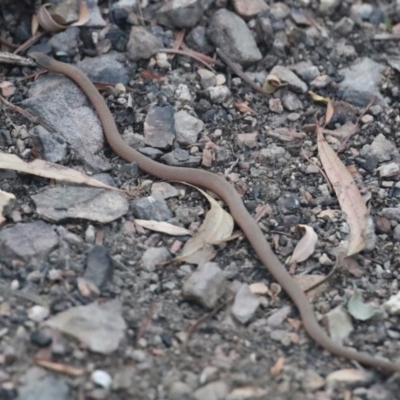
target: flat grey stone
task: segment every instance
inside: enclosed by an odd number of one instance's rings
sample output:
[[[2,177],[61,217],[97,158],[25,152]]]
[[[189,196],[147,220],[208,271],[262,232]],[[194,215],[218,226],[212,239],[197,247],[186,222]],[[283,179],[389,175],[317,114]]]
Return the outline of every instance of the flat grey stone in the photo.
[[[51,221],[60,221],[71,218],[84,219],[94,221],[101,223],[107,223],[119,218],[127,213],[129,208],[128,202],[123,195],[114,191],[95,188],[73,186],[69,187],[60,187],[48,188],[41,192],[31,197],[36,206],[36,210],[39,215]]]
[[[369,104],[373,96],[377,96],[378,104],[382,106],[387,106],[386,102],[379,91],[379,86],[383,78],[383,72],[386,67],[367,57],[356,60],[351,66],[339,70],[339,73],[344,76],[344,80],[338,84],[342,92],[342,99],[357,106],[363,107]]]
[[[0,232],[0,250],[1,258],[6,260],[19,259],[26,261],[30,261],[31,259],[44,260],[53,248],[57,246],[59,240],[57,235],[52,226],[42,221],[33,221],[35,222],[23,223],[19,223],[13,226],[3,228]]]
[[[234,13],[223,8],[214,13],[211,19],[207,32],[208,36],[215,46],[220,48],[225,53],[234,61],[244,66],[254,63],[261,60],[262,56],[250,31],[243,19],[238,16]]]
[[[130,69],[123,54],[113,51],[93,58],[91,57],[86,57],[76,65],[86,74],[87,74],[92,81],[101,82],[106,82],[112,84],[123,83],[121,84],[127,85],[130,79]]]
[[[62,400],[70,400],[70,391],[68,386],[63,380],[54,378],[50,376],[47,376],[40,380],[34,381],[27,384],[19,388],[17,400],[55,400],[53,399]]]
[[[56,133],[48,132],[44,127],[40,125],[36,125],[31,131],[32,139],[34,142],[36,150],[38,151],[44,160],[55,163],[63,161],[67,155],[68,146],[66,142],[62,136]]]
[[[219,299],[221,298],[225,291],[225,278],[223,273],[217,264],[212,262],[208,262],[202,265],[201,265],[188,277],[183,286],[183,296],[185,299],[194,301],[206,308],[211,309],[215,307]]]
[[[168,207],[168,206],[164,199],[160,196],[149,196],[134,200],[133,205],[133,213],[136,218],[148,220],[165,221],[172,218],[172,214]]]
[[[54,128],[57,134],[61,136],[70,146],[75,157],[83,163],[86,164],[95,171],[101,171],[110,169],[110,165],[107,161],[95,154],[104,148],[104,138],[103,131],[97,116],[89,104],[88,100],[79,87],[69,79],[63,76],[54,74],[49,74],[39,77],[29,91],[29,99],[22,101],[22,106],[42,118]]]
[[[203,10],[202,5],[200,0],[171,0],[166,2],[165,2],[163,6],[158,10],[157,15],[157,20],[159,24],[177,28],[181,29],[192,28],[197,25],[203,14]]]
[[[248,322],[252,319],[260,304],[259,300],[250,290],[249,286],[246,284],[242,284],[235,296],[234,302],[231,309],[231,312],[235,319],[244,324]]]
[[[130,34],[129,39],[127,46],[127,55],[131,60],[136,61],[143,59],[149,59],[159,51],[161,44],[158,38],[151,33],[144,27],[132,27]]]
[[[175,128],[174,111],[171,106],[162,107],[154,106],[148,110],[144,124],[144,128],[145,144],[152,147],[164,149],[169,148],[172,144],[175,138]]]
[[[199,133],[203,130],[204,125],[203,121],[192,116],[187,112],[183,110],[179,110],[175,115],[175,121],[176,139],[178,143],[185,145],[190,145],[196,143],[198,138]]]

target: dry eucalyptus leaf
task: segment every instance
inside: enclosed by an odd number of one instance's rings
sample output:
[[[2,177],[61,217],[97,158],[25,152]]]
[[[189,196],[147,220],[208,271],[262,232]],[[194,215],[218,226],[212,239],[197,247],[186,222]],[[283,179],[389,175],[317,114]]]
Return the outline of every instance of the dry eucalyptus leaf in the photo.
[[[9,169],[46,178],[62,181],[66,181],[78,184],[85,184],[91,186],[107,189],[121,191],[118,189],[107,185],[76,170],[57,164],[38,159],[28,163],[24,161],[17,156],[12,154],[0,153],[0,169]]]
[[[265,295],[269,293],[269,288],[262,282],[255,282],[257,283],[250,284],[249,287],[250,291],[254,294],[263,295]]]
[[[205,192],[197,188],[196,189],[206,197],[210,204],[210,209],[207,214],[203,223],[193,237],[188,240],[185,244],[182,251],[182,255],[172,261],[186,262],[195,264],[199,264],[210,260],[214,257],[216,253],[213,246],[221,243],[231,236],[233,230],[234,222],[230,214],[225,211],[219,204],[219,203]]]
[[[256,112],[245,103],[241,102],[235,102],[235,106],[239,111],[239,112],[243,113],[256,114]]]
[[[268,75],[263,86],[263,89],[266,93],[271,94],[273,93],[283,85],[281,81],[277,76],[273,75]]]
[[[80,5],[80,10],[79,14],[78,21],[71,24],[67,24],[60,16],[56,14],[52,14],[50,10],[53,5],[49,3],[43,4],[40,8],[37,14],[37,20],[39,24],[45,31],[50,32],[58,32],[66,29],[71,26],[83,26],[89,21],[90,17],[90,13],[88,8],[84,0],[81,0]]]
[[[349,246],[347,256],[350,256],[363,250],[366,245],[365,234],[368,227],[368,210],[353,178],[340,159],[329,145],[324,138],[320,127],[317,124],[316,128],[318,139],[318,150],[321,162],[328,178],[334,189],[340,205],[341,209],[346,214],[346,220],[350,227],[350,235]]]
[[[330,100],[329,97],[324,97],[315,93],[316,92],[308,91],[307,94],[311,97],[313,101],[322,102],[327,104]]]
[[[135,219],[135,223],[149,230],[155,231],[167,234],[173,236],[179,236],[192,235],[192,232],[185,228],[181,227],[162,221],[147,220]]]
[[[302,262],[308,259],[313,253],[318,240],[318,237],[313,228],[306,225],[298,225],[297,228],[305,230],[305,234],[302,238],[297,244],[293,252],[292,256],[288,259],[287,263],[290,264],[295,263]]]
[[[364,303],[362,298],[362,294],[355,286],[354,290],[353,295],[350,299],[347,306],[349,312],[352,317],[358,320],[365,321],[371,319],[378,320],[382,320],[386,318],[386,314],[383,308],[372,303]]]

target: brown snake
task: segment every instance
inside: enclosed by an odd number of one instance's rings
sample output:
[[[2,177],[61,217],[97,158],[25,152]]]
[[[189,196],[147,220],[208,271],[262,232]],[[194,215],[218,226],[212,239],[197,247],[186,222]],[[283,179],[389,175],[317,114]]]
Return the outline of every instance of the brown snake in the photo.
[[[312,307],[305,294],[293,279],[271,249],[256,221],[250,215],[244,206],[240,197],[234,188],[224,178],[209,172],[199,169],[168,166],[152,160],[148,158],[129,146],[120,136],[114,119],[104,99],[92,83],[82,71],[76,67],[55,60],[40,53],[30,53],[29,55],[40,67],[65,75],[75,82],[83,91],[89,99],[97,113],[103,127],[106,138],[110,146],[115,153],[127,162],[135,162],[143,171],[160,179],[171,181],[181,181],[211,190],[226,202],[235,221],[239,225],[263,264],[292,300],[299,310],[305,330],[318,344],[331,353],[373,367],[393,372],[400,372],[400,366],[393,363],[364,354],[337,344],[332,341],[318,323]]]

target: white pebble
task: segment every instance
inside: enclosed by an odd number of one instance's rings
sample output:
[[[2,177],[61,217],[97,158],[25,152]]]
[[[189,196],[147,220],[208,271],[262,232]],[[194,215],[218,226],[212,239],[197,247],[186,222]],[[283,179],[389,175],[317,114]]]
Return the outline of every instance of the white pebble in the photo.
[[[96,384],[104,388],[110,388],[112,383],[112,379],[110,375],[105,371],[101,370],[96,370],[92,372],[91,376],[91,380]]]
[[[30,320],[37,322],[41,322],[49,316],[49,309],[45,307],[39,305],[35,305],[28,310],[28,316]]]

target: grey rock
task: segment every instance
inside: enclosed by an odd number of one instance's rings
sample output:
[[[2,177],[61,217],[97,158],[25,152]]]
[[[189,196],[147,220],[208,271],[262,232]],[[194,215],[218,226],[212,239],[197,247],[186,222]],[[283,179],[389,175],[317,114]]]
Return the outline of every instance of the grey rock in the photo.
[[[101,11],[98,5],[98,0],[85,0],[85,2],[89,10],[90,17],[89,21],[85,24],[85,27],[98,28],[103,28],[103,27],[107,26],[107,24],[105,20],[104,20],[102,16]]]
[[[231,98],[231,93],[228,87],[224,85],[219,86],[211,87],[210,87],[206,90],[209,94],[211,101],[215,103],[216,104],[221,104],[225,102],[229,99]]]
[[[19,388],[17,400],[55,400],[53,399],[62,400],[70,400],[70,391],[68,385],[63,381],[49,376],[42,379],[31,382]]]
[[[96,245],[89,251],[86,264],[86,268],[83,277],[97,286],[100,290],[107,282],[111,280],[113,272],[113,263],[108,251],[105,247]]]
[[[31,259],[44,260],[53,248],[54,249],[58,243],[58,236],[51,225],[49,225],[42,221],[34,221],[36,222],[23,223],[19,223],[13,226],[3,228],[0,232],[0,252],[2,260],[14,259],[18,259],[26,261],[30,261]]]
[[[319,10],[323,15],[327,15],[327,16],[331,15],[335,12],[337,8],[340,4],[341,0],[320,0]]]
[[[246,24],[241,18],[234,13],[224,9],[219,9],[212,17],[207,32],[208,36],[215,46],[221,48],[222,51],[229,55],[232,60],[244,66],[254,63],[261,60],[262,56],[251,33]]]
[[[161,44],[157,37],[150,33],[146,28],[142,27],[132,27],[130,34],[129,39],[127,46],[127,55],[131,60],[136,61],[143,59],[148,59],[154,55],[160,50]]]
[[[86,306],[82,306],[74,307],[59,313],[54,317],[46,321],[45,325],[61,331],[76,338],[89,347],[90,351],[103,354],[109,354],[116,350],[120,342],[125,336],[126,323],[121,315],[121,305],[118,301],[114,300],[106,303],[92,303]]]
[[[194,301],[200,304],[206,308],[211,309],[215,307],[218,301],[225,292],[225,278],[223,273],[216,263],[208,262],[202,265],[201,265],[188,277],[183,286],[183,296],[185,299]]]
[[[52,49],[54,53],[62,52],[70,56],[75,56],[78,52],[79,39],[80,31],[78,27],[70,27],[65,30],[52,36],[48,42]]]
[[[171,385],[169,389],[169,393],[168,400],[185,400],[189,399],[192,392],[192,391],[191,387],[187,384],[183,382],[179,381],[174,381]]]
[[[173,186],[167,182],[156,182],[152,185],[151,192],[153,196],[159,196],[165,199],[167,199],[173,197],[177,197],[179,194],[178,190]]]
[[[121,84],[127,85],[130,79],[130,70],[124,55],[114,51],[109,52],[111,53],[104,54],[93,58],[87,57],[78,63],[77,65],[81,70],[87,74],[92,81],[105,82],[112,84],[123,83]]]
[[[190,145],[196,143],[198,138],[199,133],[203,130],[204,125],[203,121],[192,116],[187,112],[182,110],[175,113],[175,121],[176,139],[178,143],[185,145]]]
[[[164,154],[162,151],[151,147],[146,147],[138,149],[140,152],[150,158],[155,159]]]
[[[314,65],[309,61],[304,61],[296,64],[290,67],[291,71],[292,70],[304,80],[304,81],[309,82],[319,76],[319,71],[318,67]]]
[[[373,96],[377,96],[378,104],[384,107],[388,106],[379,91],[379,86],[383,78],[382,74],[385,69],[384,65],[380,64],[369,58],[365,57],[357,60],[349,67],[344,68],[339,71],[340,74],[344,76],[344,80],[338,84],[342,92],[342,98],[347,101],[357,106],[363,107],[369,104]]]
[[[52,221],[61,221],[70,218],[84,219],[103,223],[107,223],[119,218],[127,213],[129,208],[127,199],[121,194],[114,191],[94,188],[72,186],[70,187],[59,187],[49,188],[31,197],[37,208],[37,213],[43,217]]]
[[[125,390],[129,389],[137,374],[137,372],[136,367],[132,366],[126,366],[117,372],[114,377],[113,384],[113,390]]]
[[[330,54],[331,61],[335,64],[339,64],[343,62],[345,60],[354,60],[357,55],[357,53],[354,47],[346,42],[347,41],[343,40],[336,43],[334,48]]]
[[[47,131],[43,126],[37,124],[30,133],[32,136],[33,141],[35,145],[35,148],[40,154],[43,159],[50,162],[56,163],[64,160],[67,154],[67,144],[62,136],[56,133],[52,133]]]
[[[306,83],[296,76],[297,75],[288,68],[278,65],[271,70],[270,75],[276,76],[280,80],[287,83],[289,89],[297,93],[304,93],[307,91],[307,87]]]
[[[167,164],[173,166],[188,167],[194,168],[199,166],[201,162],[201,156],[194,156],[190,155],[188,151],[180,148],[178,148],[160,158]]]
[[[295,93],[288,91],[284,90],[281,98],[282,104],[286,110],[291,111],[295,111],[301,109],[303,109],[303,106],[301,102]]]
[[[345,36],[349,35],[352,31],[354,27],[355,23],[350,17],[342,17],[339,21],[335,23],[334,28],[335,31],[344,36]]]
[[[50,74],[45,76],[41,76],[30,89],[29,94],[30,98],[22,102],[23,107],[40,116],[54,128],[57,134],[61,136],[70,146],[76,158],[89,166],[96,171],[100,171],[110,169],[110,164],[100,157],[95,154],[104,148],[104,138],[103,131],[97,116],[90,106],[86,97],[77,85],[67,78],[59,75]]]
[[[400,56],[392,56],[388,58],[387,61],[391,68],[395,69],[398,72],[400,72]]]
[[[238,15],[247,20],[256,17],[260,13],[264,11],[268,10],[268,6],[264,0],[232,0],[233,6]]]
[[[223,400],[227,398],[228,392],[228,387],[226,383],[222,381],[215,381],[217,382],[212,382],[196,390],[192,397],[196,400]]]
[[[170,0],[163,5],[157,12],[157,20],[159,24],[177,28],[180,29],[192,28],[197,25],[203,14],[203,9],[200,0]]]
[[[141,259],[141,263],[142,263],[144,269],[149,272],[154,272],[158,263],[161,262],[167,261],[171,256],[167,248],[165,247],[151,247],[145,251]]]
[[[214,48],[207,38],[206,32],[206,28],[203,26],[197,26],[191,30],[185,39],[186,44],[192,49],[196,51],[200,52],[204,54],[210,54],[213,52]]]
[[[400,222],[400,207],[389,207],[387,208],[383,208],[378,214],[390,220],[394,220],[395,221]]]
[[[154,106],[149,109],[144,124],[144,133],[146,145],[158,148],[165,149],[171,146],[175,138],[175,127],[174,112],[173,108],[169,106],[165,107]]]
[[[207,89],[211,87],[216,85],[217,80],[216,76],[213,72],[206,69],[199,69],[198,72],[199,75],[201,80],[201,84],[203,88],[203,89]]]
[[[231,309],[231,312],[235,319],[244,324],[248,323],[252,319],[260,304],[259,300],[250,290],[249,286],[246,284],[242,284],[235,296],[234,302]]]
[[[371,145],[364,145],[360,152],[361,155],[366,158],[371,157],[377,158],[378,162],[383,162],[398,158],[399,156],[399,152],[396,146],[393,142],[388,140],[383,134],[378,134],[374,139]]]
[[[400,240],[400,224],[396,226],[393,231],[393,239],[399,242]]]
[[[134,200],[133,205],[133,213],[136,218],[148,220],[165,221],[172,218],[172,214],[168,207],[168,206],[164,199],[160,196],[150,196]]]

